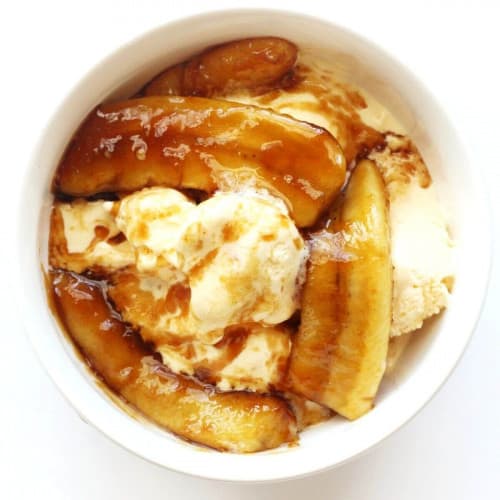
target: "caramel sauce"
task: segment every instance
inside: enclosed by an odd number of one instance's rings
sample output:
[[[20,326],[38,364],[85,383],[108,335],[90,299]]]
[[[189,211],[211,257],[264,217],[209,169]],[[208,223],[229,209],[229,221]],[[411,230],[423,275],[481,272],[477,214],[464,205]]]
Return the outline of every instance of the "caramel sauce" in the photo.
[[[203,258],[199,260],[199,262],[190,269],[189,273],[190,279],[195,280],[200,279],[206,268],[216,257],[220,249],[216,248],[216,249],[212,250],[206,254]],[[200,239],[200,245],[202,244],[202,240]]]
[[[137,224],[136,228],[133,232],[133,238],[140,241],[146,241],[149,237],[149,226],[148,221],[139,221]]]
[[[187,283],[177,283],[167,289],[166,295],[156,299],[150,290],[141,289],[140,278],[134,269],[125,269],[112,275],[107,291],[108,295],[114,306],[120,313],[125,320],[141,326],[141,335],[149,341],[160,344],[166,340],[172,344],[189,340],[188,336],[179,339],[175,336],[158,327],[164,317],[176,311],[181,315],[186,315],[189,309],[190,295],[190,289]]]
[[[276,239],[276,235],[274,234],[266,234],[262,235],[262,240],[265,241],[274,241]],[[301,247],[296,247],[299,248]]]
[[[121,232],[112,237],[107,239],[107,242],[112,245],[118,245],[123,242],[127,240],[126,239],[125,235]]]
[[[222,369],[234,360],[241,352],[245,346],[249,333],[246,327],[238,325],[233,327],[227,327],[224,332],[224,337],[213,346],[225,354],[213,361],[193,362],[195,377],[204,382],[215,385],[220,379],[220,373]],[[195,357],[193,352],[192,358]]]
[[[279,112],[286,109],[288,105],[286,98],[282,104],[276,99],[282,95],[305,94],[315,95],[315,101],[299,102],[294,102],[292,107],[327,117],[331,125],[327,128],[337,139],[342,147],[347,166],[352,169],[360,159],[366,157],[370,151],[385,144],[384,135],[363,122],[358,112],[367,106],[362,95],[348,85],[337,81],[332,73],[324,70],[318,75],[305,64],[298,64],[294,70],[295,77],[288,87],[269,92],[255,98],[259,105],[268,106]]]
[[[239,325],[237,326],[227,327],[223,338],[214,346],[218,348],[224,349],[226,353],[226,358],[224,361],[224,365],[229,363],[240,354],[245,345],[249,332],[248,327]]]
[[[222,235],[224,243],[229,243],[238,240],[243,232],[243,229],[238,221],[233,221],[226,224],[225,225],[222,230]]]
[[[95,233],[95,237],[99,240],[104,240],[108,237],[109,233],[110,232],[108,228],[103,226],[97,225],[94,229]]]
[[[321,127],[277,117],[262,109],[221,101],[172,95],[210,96],[238,89],[213,61],[214,53],[228,48],[223,45],[164,72],[144,89],[143,94],[154,95],[158,88],[171,97],[148,97],[99,106],[90,114],[70,142],[55,175],[53,188],[57,201],[68,202],[80,196],[112,201],[143,187],[159,185],[177,188],[198,204],[218,189],[236,189],[246,186],[264,187],[284,199],[310,247],[309,281],[318,280],[313,299],[320,307],[297,313],[284,324],[293,336],[305,321],[321,325],[319,335],[325,335],[325,342],[316,342],[307,354],[310,361],[298,375],[311,389],[309,396],[318,398],[324,390],[334,352],[341,348],[330,334],[346,322],[345,307],[347,286],[339,282],[354,256],[346,252],[334,213],[326,213],[344,183],[346,163],[351,169],[360,159],[373,154],[374,161],[388,149],[400,159],[400,168],[392,174],[395,181],[418,174],[422,186],[431,181],[424,164],[413,161],[416,150],[410,142],[390,145],[387,137],[363,123],[357,111],[367,106],[361,94],[336,82],[328,71],[315,80],[306,66],[288,67],[271,52],[253,51],[241,68],[253,83],[243,85],[262,107],[274,105],[285,89],[288,94],[312,93],[318,101],[300,103],[302,110],[330,116],[336,128],[334,136]],[[195,366],[195,378],[173,374],[162,362],[154,347],[159,341],[184,346],[195,337],[179,338],[156,332],[163,316],[178,311],[188,314],[191,291],[187,282],[177,283],[160,300],[152,300],[152,293],[141,289],[136,270],[129,267],[110,274],[101,269],[89,269],[82,263],[76,274],[54,269],[47,278],[53,310],[95,374],[110,388],[150,418],[180,436],[221,450],[242,451],[233,442],[240,442],[246,452],[269,448],[295,440],[295,415],[300,429],[333,416],[331,411],[293,393],[287,375],[289,359],[280,360],[280,379],[271,395],[231,391],[223,394],[214,387],[221,369],[237,357],[245,347],[252,324],[226,327],[223,338],[214,346],[225,352],[216,362]],[[53,269],[64,264],[67,253],[60,213],[52,209],[48,260]],[[110,237],[108,228],[96,226],[94,239],[118,246],[127,240],[123,232]],[[237,241],[242,232],[236,221],[223,227],[223,242]],[[228,289],[243,289],[252,294],[252,286],[233,275],[224,278]],[[217,249],[191,270],[189,279],[197,279],[217,254]],[[270,64],[267,70],[257,74],[250,61],[266,59]],[[323,299],[334,289],[339,305],[331,315],[331,304]],[[148,227],[143,223],[138,229],[140,239],[147,239]],[[188,345],[185,356],[195,358],[193,348]],[[263,241],[273,241],[277,235],[263,235]],[[331,93],[333,82],[340,93]],[[240,431],[252,434],[241,437]],[[321,267],[321,273],[310,271]]]
[[[171,286],[168,291],[166,298],[165,304],[165,308],[167,312],[173,312],[179,310],[181,315],[185,315],[188,313],[191,293],[190,287],[185,285],[187,284],[178,283]]]

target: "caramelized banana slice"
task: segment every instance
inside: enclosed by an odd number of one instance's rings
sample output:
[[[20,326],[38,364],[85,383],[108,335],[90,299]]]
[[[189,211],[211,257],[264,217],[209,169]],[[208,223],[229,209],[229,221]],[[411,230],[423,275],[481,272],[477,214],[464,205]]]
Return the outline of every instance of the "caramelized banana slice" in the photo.
[[[253,452],[276,447],[296,439],[296,421],[285,401],[277,397],[246,392],[217,392],[213,387],[205,386],[193,379],[174,374],[151,356],[151,352],[141,341],[139,336],[130,331],[126,325],[118,320],[106,302],[99,285],[74,274],[58,271],[51,274],[56,306],[64,325],[91,365],[110,387],[154,421],[182,437],[217,449],[235,452]]]
[[[145,95],[177,95],[209,97],[240,89],[246,89],[261,92],[275,88],[294,66],[297,58],[297,47],[289,41],[274,37],[260,37],[229,42],[209,49],[189,60],[168,69],[153,79],[146,87],[144,91]]]
[[[384,184],[380,173],[372,161],[362,161],[354,171],[341,206],[334,211],[330,225],[313,240],[311,260],[303,298],[302,321],[293,345],[289,373],[293,389],[309,398],[327,406],[349,419],[355,419],[370,410],[385,368],[391,318],[392,273],[387,201]]]
[[[265,187],[286,201],[298,226],[310,226],[329,204],[341,188],[345,175],[345,162],[341,148],[333,137],[324,129],[264,109],[228,102],[200,98],[150,97],[103,105],[91,114],[78,131],[64,156],[56,174],[55,186],[58,191],[69,195],[87,196],[101,192],[133,191],[147,186],[160,185],[176,188],[193,188],[210,192],[218,188],[236,190],[243,187]]]

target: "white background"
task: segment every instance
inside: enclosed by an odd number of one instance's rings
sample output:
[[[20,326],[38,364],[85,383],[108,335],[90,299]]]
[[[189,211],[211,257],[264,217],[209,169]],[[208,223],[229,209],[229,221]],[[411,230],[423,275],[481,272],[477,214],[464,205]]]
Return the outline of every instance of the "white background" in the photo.
[[[163,470],[124,451],[81,420],[51,384],[28,345],[20,321],[21,312],[12,304],[9,281],[5,276],[0,291],[2,322],[0,357],[0,499],[133,499],[137,498],[204,499],[309,499],[431,500],[500,499],[500,338],[499,334],[500,268],[496,266],[482,319],[462,361],[441,392],[411,423],[365,456],[338,469],[296,481],[270,485],[244,486],[199,480]],[[174,18],[212,8],[247,6],[279,6],[270,2],[248,2],[136,1],[29,2],[12,0],[0,7],[0,105],[1,219],[8,228],[0,237],[3,267],[11,268],[9,237],[18,201],[17,187],[33,144],[56,104],[89,67],[120,44],[148,29]],[[470,148],[477,171],[487,179],[498,233],[500,216],[500,163],[498,159],[500,140],[500,2],[467,2],[339,1],[287,0],[286,7],[333,20],[368,36],[415,70],[445,106]]]

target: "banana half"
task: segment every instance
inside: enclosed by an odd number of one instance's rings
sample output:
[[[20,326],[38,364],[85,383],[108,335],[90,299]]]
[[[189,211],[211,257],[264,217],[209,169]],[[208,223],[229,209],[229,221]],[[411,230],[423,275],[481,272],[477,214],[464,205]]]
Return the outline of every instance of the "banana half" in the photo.
[[[54,188],[57,193],[73,196],[91,196],[103,192],[127,193],[151,186],[165,186],[177,189],[196,189],[211,193],[217,190],[240,191],[249,188],[266,189],[285,202],[298,227],[312,226],[338,194],[345,180],[345,159],[340,145],[327,130],[262,108],[219,100],[194,97],[161,96],[134,99],[101,105],[89,115],[71,141],[56,171]]]
[[[352,420],[361,416],[370,410],[385,369],[391,320],[392,276],[388,206],[384,182],[374,162],[363,160],[354,170],[342,201],[332,210],[329,222],[324,230],[315,234],[311,241],[311,256],[303,298],[301,324],[294,341],[289,369],[289,376],[292,389]]]
[[[49,277],[52,285],[54,305],[61,319],[62,325],[77,345],[89,366],[94,369],[105,382],[109,388],[157,424],[185,439],[223,451],[246,453],[275,448],[283,444],[297,441],[296,419],[285,400],[277,396],[244,391],[222,392],[193,378],[173,373],[155,357],[153,352],[127,324],[119,320],[107,301],[105,291],[100,284],[75,274],[64,271],[52,271]]]

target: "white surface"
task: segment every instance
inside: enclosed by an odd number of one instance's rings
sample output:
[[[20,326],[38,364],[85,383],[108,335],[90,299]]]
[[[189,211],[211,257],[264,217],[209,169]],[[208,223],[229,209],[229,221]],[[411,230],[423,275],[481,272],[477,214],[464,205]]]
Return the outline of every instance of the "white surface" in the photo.
[[[437,397],[412,423],[366,456],[339,469],[298,481],[268,486],[236,486],[191,479],[152,466],[117,447],[80,420],[53,387],[35,360],[17,320],[19,313],[11,306],[9,285],[1,293],[4,316],[3,353],[0,375],[5,402],[0,413],[0,478],[0,498],[124,498],[148,497],[159,493],[174,498],[254,498],[302,498],[316,490],[318,498],[420,498],[435,499],[498,498],[495,479],[500,463],[500,369],[496,359],[500,350],[495,306],[500,298],[500,277],[496,268],[483,319],[460,366]],[[1,32],[4,63],[2,72],[3,117],[0,124],[4,156],[5,187],[17,183],[19,171],[25,166],[31,146],[54,105],[73,82],[96,60],[118,44],[173,16],[177,17],[200,10],[200,5],[186,4],[169,11],[162,3],[141,2],[139,11],[136,4],[115,6],[88,1],[80,6],[17,3],[11,17],[3,15]],[[379,2],[367,11],[355,2],[328,10],[308,1],[309,12],[329,17],[374,39],[398,57],[409,64],[451,111],[453,118],[472,149],[477,166],[488,179],[498,223],[500,208],[495,198],[500,182],[495,152],[499,129],[492,107],[499,109],[494,97],[500,86],[496,50],[500,43],[496,23],[500,15],[500,8],[480,4],[427,8],[419,1],[418,11],[396,2]],[[12,213],[16,202],[16,190],[4,189],[4,214]],[[9,253],[4,243],[2,252]]]

